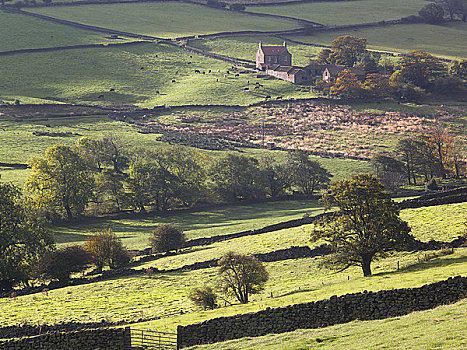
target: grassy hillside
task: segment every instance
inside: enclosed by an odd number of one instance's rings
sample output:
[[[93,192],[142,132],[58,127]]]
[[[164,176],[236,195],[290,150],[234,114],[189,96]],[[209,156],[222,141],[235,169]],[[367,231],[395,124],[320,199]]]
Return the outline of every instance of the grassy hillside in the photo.
[[[423,0],[357,0],[355,1],[337,1],[295,4],[290,5],[274,6],[247,7],[247,10],[254,12],[281,15],[307,20],[327,25],[336,25],[355,24],[375,22],[385,20],[392,20],[415,14],[427,3]]]
[[[352,35],[368,39],[368,48],[381,51],[385,51],[405,53],[415,50],[424,50],[438,56],[450,58],[467,58],[467,48],[463,41],[458,39],[467,36],[467,23],[459,22],[440,25],[418,24],[409,24],[371,28],[357,29],[320,33],[310,36],[295,36],[289,38],[304,42],[318,44],[329,45],[333,39],[341,35]]]
[[[0,12],[0,32],[3,33],[0,39],[0,51],[6,51],[22,49],[26,49],[50,47],[73,45],[102,43],[111,42],[122,42],[127,41],[122,39],[109,41],[103,33],[96,33],[67,26],[44,21],[27,16],[3,12]]]
[[[299,330],[289,333],[275,334],[254,338],[247,338],[209,345],[192,347],[188,349],[207,350],[211,349],[222,350],[247,350],[251,349],[278,350],[319,349],[395,349],[465,349],[467,342],[465,336],[465,330],[467,326],[467,300],[463,300],[453,305],[441,306],[433,310],[412,313],[404,316],[374,321],[356,321],[345,324],[310,330]]]
[[[141,318],[158,316],[183,310],[185,314],[168,318],[132,325],[140,329],[155,329],[163,331],[175,331],[177,324],[188,324],[216,317],[261,310],[267,307],[276,307],[328,298],[332,295],[338,295],[366,290],[376,291],[384,289],[410,287],[415,287],[444,279],[450,276],[467,274],[467,255],[466,248],[456,250],[455,254],[418,264],[415,254],[401,253],[374,264],[374,275],[370,278],[362,277],[361,269],[353,268],[338,274],[332,274],[330,270],[318,268],[319,258],[290,260],[266,264],[270,277],[264,292],[251,298],[251,303],[244,305],[235,304],[210,311],[201,311],[193,306],[187,297],[193,287],[206,284],[215,285],[217,269],[213,268],[187,272],[136,276],[116,279],[50,291],[48,296],[42,294],[18,297],[18,300],[0,299],[0,306],[3,311],[0,315],[1,325],[17,324],[25,320],[29,323],[53,323],[72,320],[81,321],[99,320],[107,317],[113,320],[122,320],[135,321]],[[398,260],[402,268],[400,272],[396,270]]]
[[[69,7],[48,7],[32,9],[30,11],[37,13],[90,25],[113,29],[134,33],[143,34],[164,38],[171,38],[228,31],[246,31],[251,30],[268,31],[285,30],[297,28],[297,22],[291,21],[249,16],[241,13],[224,11],[198,5],[175,2],[165,2],[161,3],[141,3],[101,5],[92,5]]]
[[[148,43],[125,48],[115,47],[60,51],[51,53],[32,53],[0,57],[0,65],[10,67],[3,72],[0,99],[10,101],[18,98],[24,103],[30,103],[58,101],[73,103],[136,104],[149,107],[157,105],[210,104],[236,104],[245,105],[264,100],[265,95],[277,96],[277,95],[301,98],[313,96],[310,92],[287,82],[268,77],[258,78],[252,74],[241,74],[239,78],[231,74],[224,76],[227,70],[231,69],[231,64],[197,55],[190,55],[190,53],[168,45]],[[243,89],[247,86],[247,81],[253,83],[258,80],[265,86],[261,92],[244,93]],[[205,71],[206,74],[195,73],[195,70]],[[108,92],[113,87],[116,92]],[[104,95],[100,100],[98,95]]]
[[[269,202],[246,205],[232,205],[216,208],[185,212],[171,212],[160,215],[148,216],[144,218],[124,219],[117,220],[109,219],[97,219],[84,223],[59,227],[54,227],[53,231],[59,243],[78,243],[84,241],[89,234],[110,227],[123,241],[131,249],[140,249],[148,247],[148,240],[152,232],[159,223],[173,223],[180,226],[184,231],[188,239],[218,235],[256,229],[269,225],[288,220],[300,218],[306,213],[317,214],[322,212],[322,206],[316,201],[304,201]]]

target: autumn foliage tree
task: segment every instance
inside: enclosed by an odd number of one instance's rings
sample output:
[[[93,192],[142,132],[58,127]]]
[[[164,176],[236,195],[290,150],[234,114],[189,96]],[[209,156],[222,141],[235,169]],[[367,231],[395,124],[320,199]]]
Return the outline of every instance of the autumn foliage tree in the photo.
[[[212,309],[216,308],[217,304],[217,294],[213,291],[211,287],[202,287],[200,288],[194,288],[190,293],[189,298],[195,305],[200,306],[204,308],[204,310],[208,309]]]
[[[339,73],[337,78],[335,82],[332,86],[330,90],[331,94],[342,98],[358,98],[362,97],[363,89],[361,82],[358,80],[357,76],[348,69],[344,69]]]
[[[361,266],[364,276],[371,276],[371,262],[387,255],[390,250],[405,247],[412,239],[410,228],[406,222],[400,219],[398,206],[391,198],[377,178],[369,174],[362,174],[332,184],[327,194],[322,197],[326,208],[336,207],[337,210],[315,222],[315,228],[312,234],[312,241],[322,239],[329,244],[334,253],[325,261],[334,268],[346,268],[350,266]]]
[[[240,303],[244,304],[248,303],[250,295],[258,293],[263,290],[269,276],[263,264],[255,257],[248,255],[239,254],[232,252],[227,252],[219,261],[219,273],[220,283],[225,294],[234,296]]]
[[[96,265],[96,266],[100,272],[104,266],[108,266],[111,268],[117,268],[127,266],[130,260],[130,256],[127,249],[123,245],[121,241],[111,229],[105,229],[87,238],[84,246],[90,257],[91,262]]]
[[[401,79],[406,83],[425,88],[429,87],[430,85],[446,68],[439,59],[426,52],[416,50],[404,56],[400,59],[398,67]]]

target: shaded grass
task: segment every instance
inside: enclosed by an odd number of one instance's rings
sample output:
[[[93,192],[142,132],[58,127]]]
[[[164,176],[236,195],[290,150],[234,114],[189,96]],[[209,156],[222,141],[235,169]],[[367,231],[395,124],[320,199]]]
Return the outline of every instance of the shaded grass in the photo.
[[[109,40],[105,38],[106,35],[102,33],[96,33],[67,26],[45,21],[27,16],[12,13],[0,12],[0,32],[4,34],[0,38],[0,50],[5,51],[62,46],[86,44],[125,42],[127,39]]]
[[[457,303],[438,307],[432,310],[416,312],[404,316],[372,321],[354,321],[349,323],[311,330],[298,330],[293,332],[278,334],[274,334],[253,338],[247,338],[208,345],[192,347],[188,349],[248,350],[253,349],[281,350],[316,349],[416,349],[465,349],[467,342],[464,331],[467,327],[467,300],[465,299]]]
[[[182,228],[188,239],[213,236],[261,228],[265,226],[288,220],[300,218],[306,213],[318,214],[322,211],[322,207],[316,200],[299,200],[295,201],[268,202],[245,205],[232,205],[215,208],[187,212],[179,211],[170,212],[164,215],[157,215],[140,218],[115,220],[109,219],[91,219],[87,222],[75,225],[57,226],[52,229],[58,243],[74,243],[84,241],[89,234],[110,227],[123,241],[130,249],[139,249],[146,248],[152,231],[161,223],[174,223]]]
[[[427,3],[422,0],[357,0],[355,1],[325,2],[307,3],[277,6],[248,7],[247,10],[254,12],[289,16],[328,25],[336,25],[355,24],[375,22],[385,20],[392,20],[411,15],[416,15],[421,8]]]
[[[292,21],[249,16],[241,13],[220,10],[198,5],[176,2],[164,2],[162,3],[141,3],[97,5],[89,5],[70,7],[49,7],[29,9],[29,11],[80,23],[134,33],[166,38],[205,34],[228,31],[245,31],[249,30],[270,31],[294,29],[298,27],[296,22]]]
[[[458,39],[467,36],[467,23],[459,22],[442,24],[440,25],[418,24],[407,24],[372,28],[352,29],[337,31],[319,33],[309,36],[295,36],[290,38],[303,42],[316,44],[329,45],[337,37],[341,35],[351,35],[368,39],[368,48],[376,50],[383,51],[406,53],[415,50],[423,50],[437,56],[448,58],[467,58],[467,49],[462,40]]]

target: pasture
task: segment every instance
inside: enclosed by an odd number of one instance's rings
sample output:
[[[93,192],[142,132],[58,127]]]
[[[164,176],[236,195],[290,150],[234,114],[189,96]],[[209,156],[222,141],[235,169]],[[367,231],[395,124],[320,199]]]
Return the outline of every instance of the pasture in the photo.
[[[396,349],[404,350],[409,349],[465,349],[466,345],[465,338],[465,330],[467,326],[467,299],[451,305],[441,306],[433,310],[422,311],[399,317],[372,321],[356,321],[345,324],[310,330],[298,330],[293,332],[278,334],[271,334],[263,337],[247,338],[208,345],[191,347],[190,350],[247,350],[252,349],[269,350],[326,349],[334,350],[339,349],[359,349],[363,348]]]
[[[89,5],[69,7],[48,7],[28,9],[32,12],[89,25],[162,38],[173,38],[230,31],[276,31],[293,29],[299,27],[295,21],[273,19],[261,17],[256,17],[236,12],[215,9],[199,5],[176,2],[163,2],[161,3],[137,3],[123,4]]]
[[[406,53],[415,50],[423,50],[440,57],[454,59],[467,57],[467,47],[460,38],[467,36],[467,23],[460,22],[442,24],[441,25],[419,24],[405,24],[389,26],[357,29],[348,29],[340,31],[323,32],[308,36],[291,36],[288,38],[307,43],[326,45],[330,45],[333,39],[341,35],[351,35],[368,39],[368,48],[374,50],[391,52]]]
[[[132,325],[136,328],[174,331],[177,324],[189,324],[211,318],[261,310],[267,307],[276,307],[326,298],[336,295],[367,290],[375,291],[392,288],[415,287],[444,279],[450,276],[467,274],[467,255],[466,248],[458,248],[454,254],[419,263],[415,254],[399,253],[374,264],[374,275],[370,278],[361,277],[361,269],[353,268],[338,274],[318,266],[320,258],[309,258],[276,262],[265,264],[271,276],[264,292],[253,296],[251,303],[244,305],[235,304],[209,311],[201,311],[193,306],[187,297],[192,288],[199,285],[215,285],[217,269],[213,268],[183,272],[125,277],[78,286],[68,287],[50,291],[48,296],[41,294],[22,296],[16,299],[0,299],[1,310],[0,321],[3,325],[20,323],[24,320],[31,324],[54,323],[61,321],[97,321],[102,319],[136,321],[142,318],[154,317],[183,310],[185,314]],[[403,268],[399,271],[396,270],[398,260]]]
[[[244,59],[255,60],[255,56],[258,49],[258,44],[260,40],[265,45],[282,45],[284,40],[283,39],[271,36],[255,36],[231,36],[219,38],[191,40],[188,45],[210,52]],[[321,49],[320,48],[292,43],[287,43],[287,49],[292,55],[292,64],[298,66],[304,66],[308,65],[310,60],[315,59]]]
[[[357,24],[399,19],[411,15],[416,15],[421,8],[427,4],[424,0],[357,0],[355,1],[340,1],[318,2],[294,4],[287,4],[279,6],[263,6],[247,7],[247,10],[253,12],[280,15],[302,19],[326,25],[338,25]]]
[[[231,71],[232,65],[218,60],[196,55],[166,44],[142,43],[137,45],[122,47],[109,47],[22,54],[0,57],[0,65],[10,67],[3,72],[0,99],[13,102],[17,98],[23,103],[59,102],[116,105],[133,104],[145,107],[160,105],[175,106],[189,104],[203,104],[246,105],[264,100],[266,96],[289,96],[297,98],[308,98],[314,96],[309,90],[271,77],[258,77],[251,73],[243,73],[236,77]],[[257,80],[265,87],[260,91],[244,92],[249,83],[254,84]],[[206,74],[197,73],[197,70]],[[229,69],[231,74],[226,74]]]
[[[43,48],[74,45],[122,42],[126,42],[126,39],[110,40],[105,38],[106,34],[93,32],[45,21],[27,16],[4,12],[0,12],[0,32],[4,34],[0,37],[0,51]]]

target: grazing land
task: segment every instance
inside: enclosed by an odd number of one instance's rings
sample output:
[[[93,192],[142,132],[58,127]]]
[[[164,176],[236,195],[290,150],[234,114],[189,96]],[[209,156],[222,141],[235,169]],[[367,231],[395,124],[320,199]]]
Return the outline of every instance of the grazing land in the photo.
[[[299,27],[296,21],[255,17],[240,13],[220,10],[198,5],[175,2],[164,2],[160,3],[140,3],[100,5],[87,5],[71,7],[48,7],[32,9],[29,11],[84,24],[128,32],[153,36],[161,38],[171,38],[231,31],[276,31],[293,29]]]
[[[212,104],[243,105],[264,101],[265,96],[289,96],[297,98],[308,98],[314,96],[309,90],[267,76],[258,78],[253,73],[242,73],[237,77],[233,74],[225,74],[233,65],[217,60],[192,54],[169,45],[150,43],[143,43],[129,47],[111,47],[22,54],[0,57],[0,64],[10,68],[3,72],[0,99],[13,102],[17,98],[23,103],[56,102],[102,104],[134,104],[146,107],[158,105]],[[248,86],[248,80],[253,85],[257,80],[265,87],[260,91],[248,93],[243,90]],[[197,70],[206,74],[195,72]]]
[[[30,49],[87,44],[93,44],[121,42],[126,42],[126,39],[110,40],[105,38],[105,34],[92,32],[41,20],[22,15],[4,12],[0,12],[0,32],[4,34],[0,37],[0,51],[5,51],[25,49]]]
[[[282,45],[284,41],[283,39],[271,36],[231,36],[219,38],[191,40],[188,45],[207,51],[228,56],[251,60],[255,60],[255,56],[258,49],[258,44],[260,41],[265,45]],[[305,66],[309,64],[310,59],[315,59],[321,49],[320,48],[292,43],[287,43],[287,49],[292,55],[292,65]]]
[[[136,328],[174,331],[177,324],[187,324],[211,318],[261,310],[267,307],[276,307],[326,298],[336,295],[367,290],[375,291],[392,288],[415,287],[444,279],[450,276],[467,274],[467,255],[466,248],[458,248],[454,254],[420,263],[415,253],[399,253],[374,264],[374,276],[370,278],[361,277],[361,269],[353,268],[338,274],[333,274],[329,270],[318,267],[321,257],[290,260],[265,264],[271,276],[264,293],[252,297],[252,302],[246,305],[234,305],[209,311],[201,311],[193,307],[187,297],[191,289],[197,285],[215,284],[217,269],[213,268],[183,272],[125,277],[78,286],[68,287],[50,291],[48,296],[43,294],[18,297],[17,300],[5,299],[0,300],[1,309],[5,311],[0,315],[0,323],[5,324],[16,324],[25,319],[30,323],[55,323],[61,321],[94,321],[103,319],[135,321],[141,318],[154,317],[183,310],[186,314],[140,324],[131,325]],[[401,271],[396,270],[397,262],[401,263]],[[280,235],[277,240],[278,247],[281,243]],[[346,276],[351,276],[349,281]]]
[[[192,347],[188,349],[207,350],[211,349],[222,350],[229,350],[233,349],[240,350],[259,349],[264,350],[305,349],[353,349],[364,348],[411,349],[438,349],[442,348],[457,349],[464,349],[467,345],[464,334],[467,324],[467,299],[452,305],[441,306],[433,310],[412,313],[404,316],[374,321],[356,321],[345,324],[337,325],[319,329],[307,330],[299,330],[289,333],[275,334],[254,338],[247,338],[208,345]]]
[[[338,25],[357,24],[399,19],[411,15],[416,15],[421,8],[427,3],[422,0],[357,0],[355,1],[340,1],[318,2],[295,4],[276,6],[267,6],[249,7],[246,9],[253,12],[289,16],[327,25]]]
[[[368,48],[373,50],[404,53],[410,52],[414,50],[424,50],[436,56],[453,59],[467,57],[467,48],[463,41],[458,39],[467,36],[467,23],[459,22],[442,24],[441,25],[419,24],[405,24],[390,26],[355,29],[348,29],[341,31],[336,31],[316,33],[310,36],[290,36],[289,38],[298,41],[308,43],[324,45],[330,45],[333,39],[341,35],[351,35],[368,39]]]

